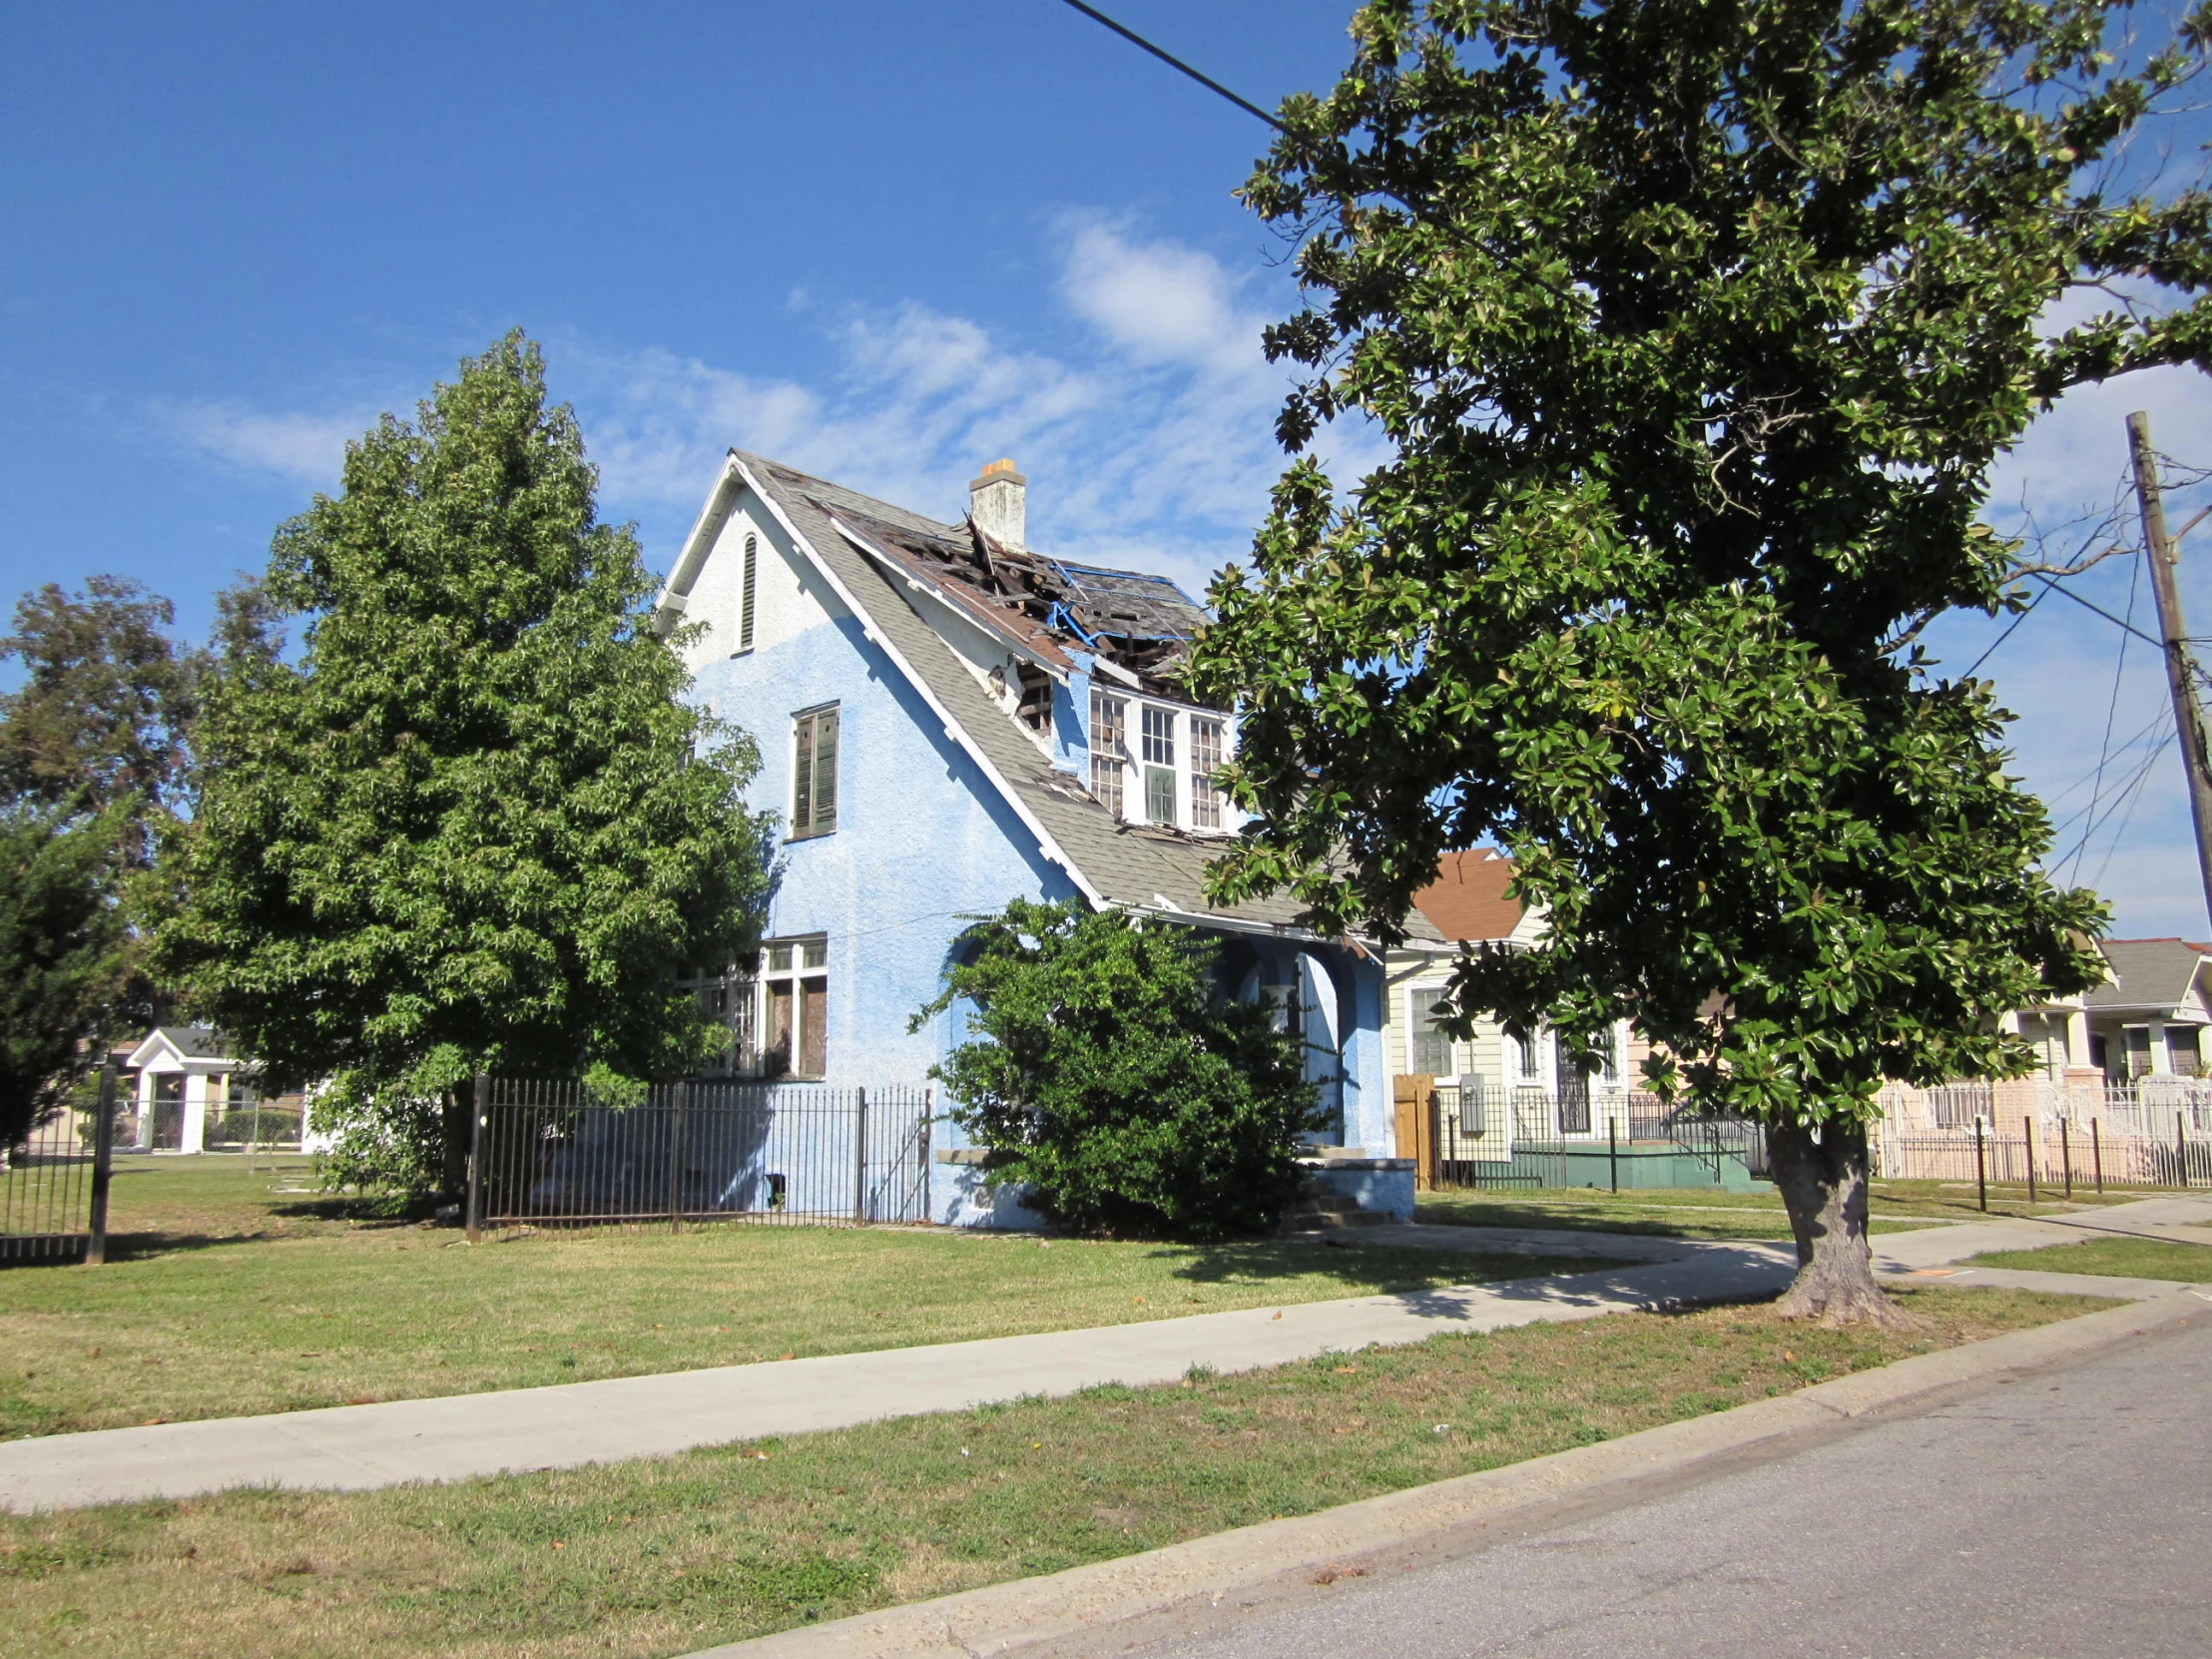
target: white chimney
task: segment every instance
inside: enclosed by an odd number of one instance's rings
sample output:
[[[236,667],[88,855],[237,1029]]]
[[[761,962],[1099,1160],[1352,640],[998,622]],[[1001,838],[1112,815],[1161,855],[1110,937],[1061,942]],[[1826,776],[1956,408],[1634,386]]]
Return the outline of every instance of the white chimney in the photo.
[[[1025,550],[1026,478],[1014,470],[1012,459],[1002,458],[986,465],[970,485],[972,521],[998,542],[1011,550]]]

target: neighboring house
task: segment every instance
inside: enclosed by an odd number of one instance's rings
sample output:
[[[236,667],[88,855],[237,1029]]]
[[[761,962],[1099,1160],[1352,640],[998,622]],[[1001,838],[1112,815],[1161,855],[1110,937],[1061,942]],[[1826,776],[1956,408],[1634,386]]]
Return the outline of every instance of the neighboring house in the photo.
[[[123,1063],[134,1080],[133,1118],[118,1123],[118,1149],[195,1154],[214,1148],[236,1149],[248,1144],[299,1146],[303,1105],[297,1094],[264,1101],[223,1035],[204,1025],[155,1027]]]
[[[1393,1146],[1403,1156],[1509,1162],[1516,1144],[1607,1140],[1614,1132],[1629,1133],[1629,1097],[1644,1050],[1625,1021],[1618,1023],[1595,1067],[1578,1064],[1549,1029],[1514,1035],[1493,1018],[1478,1018],[1469,1039],[1454,1039],[1443,1030],[1444,998],[1461,943],[1527,948],[1543,937],[1544,915],[1507,893],[1516,866],[1489,847],[1443,855],[1435,881],[1414,894],[1415,910],[1442,938],[1434,942],[1410,938],[1387,955],[1388,1015],[1385,1044],[1394,1079]],[[1440,1091],[1449,1108],[1440,1132],[1447,1145],[1432,1155],[1426,1141],[1440,1130],[1426,1104],[1431,1090]]]
[[[2212,996],[2207,989],[2209,946],[2173,938],[2103,940],[2101,947],[2112,975],[2080,999],[2081,1008],[2073,1019],[2070,1054],[2065,1031],[2051,1034],[2052,1021],[2031,1031],[2027,1016],[2020,1021],[2023,1035],[2041,1039],[2056,1057],[2057,1065],[2093,1065],[2115,1083],[2145,1076],[2200,1076],[2211,1057],[2202,1033],[2212,1018]]]
[[[208,1026],[156,1026],[130,1055],[125,1065],[136,1077],[135,1131],[119,1125],[118,1144],[143,1150],[196,1153],[204,1150],[208,1121],[222,1116],[237,1065],[224,1038]]]
[[[661,596],[656,626],[700,625],[684,652],[703,703],[759,740],[763,763],[752,800],[783,819],[777,879],[758,956],[696,971],[693,988],[731,1023],[735,1074],[864,1085],[916,1085],[967,1030],[959,1008],[913,1031],[908,1022],[936,994],[969,919],[1018,898],[1065,899],[1170,919],[1218,937],[1231,991],[1280,1004],[1304,1035],[1332,1122],[1327,1141],[1381,1147],[1390,1138],[1382,959],[1359,941],[1321,939],[1298,927],[1289,898],[1218,908],[1205,897],[1205,867],[1240,823],[1213,776],[1235,748],[1233,717],[1194,700],[1182,679],[1190,638],[1205,614],[1167,578],[1058,560],[1026,545],[1026,480],[1001,460],[972,482],[965,521],[940,522],[754,455],[730,451]],[[937,1185],[936,1220],[990,1220],[969,1162]]]

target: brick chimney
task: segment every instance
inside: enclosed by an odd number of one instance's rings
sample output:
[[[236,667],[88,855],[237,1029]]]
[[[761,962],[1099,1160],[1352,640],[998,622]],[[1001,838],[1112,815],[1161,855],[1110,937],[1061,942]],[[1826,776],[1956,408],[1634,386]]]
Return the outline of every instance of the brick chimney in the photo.
[[[1015,550],[1025,550],[1026,478],[1015,470],[1011,459],[1004,458],[988,463],[970,485],[970,515],[974,523],[1002,545]]]

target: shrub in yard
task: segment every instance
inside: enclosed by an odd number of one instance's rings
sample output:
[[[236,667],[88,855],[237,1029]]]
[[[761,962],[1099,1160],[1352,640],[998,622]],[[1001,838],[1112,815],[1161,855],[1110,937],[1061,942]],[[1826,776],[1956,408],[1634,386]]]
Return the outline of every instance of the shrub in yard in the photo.
[[[972,1036],[932,1070],[956,1102],[950,1115],[976,1142],[990,1147],[993,1182],[1027,1188],[1027,1202],[1058,1222],[1089,1231],[1207,1237],[1269,1229],[1300,1190],[1298,1137],[1317,1126],[1318,1107],[1296,1038],[1277,1028],[1277,1010],[1234,1002],[1215,982],[1216,945],[1190,928],[1087,909],[1078,899],[1051,905],[1018,900],[971,927],[941,996],[915,1016],[914,1027],[960,1003],[972,1003]]]

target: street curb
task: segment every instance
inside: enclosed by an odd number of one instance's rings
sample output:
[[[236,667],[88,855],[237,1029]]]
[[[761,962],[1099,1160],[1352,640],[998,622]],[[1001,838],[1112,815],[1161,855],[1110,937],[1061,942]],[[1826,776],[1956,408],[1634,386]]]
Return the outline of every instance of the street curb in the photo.
[[[1609,1441],[1291,1518],[1253,1525],[1138,1554],[701,1651],[689,1659],[892,1659],[960,1655],[983,1659],[1170,1613],[1180,1607],[1207,1607],[1288,1579],[1312,1580],[1322,1570],[1343,1576],[1361,1560],[1565,1499],[1589,1500],[1607,1488],[1649,1479],[1764,1442],[1836,1428],[1941,1395],[2080,1363],[2124,1342],[2212,1311],[2212,1292],[2187,1291],[1907,1360],[1717,1413],[1667,1424]]]

